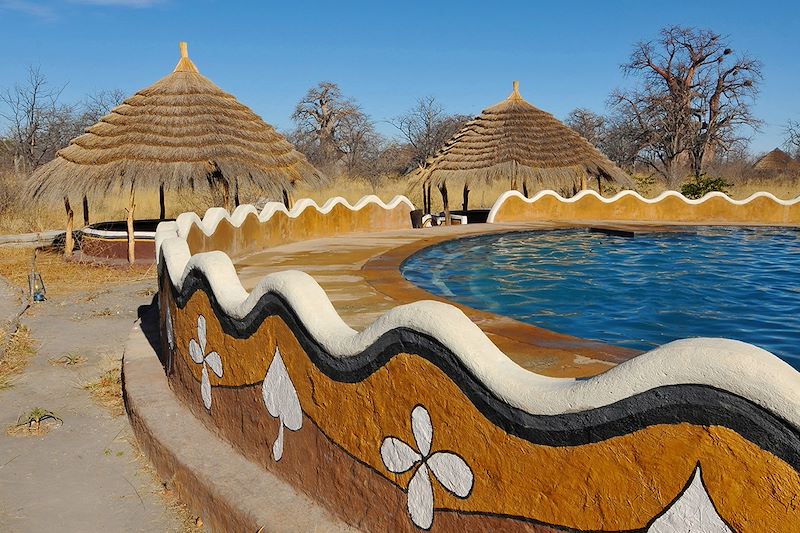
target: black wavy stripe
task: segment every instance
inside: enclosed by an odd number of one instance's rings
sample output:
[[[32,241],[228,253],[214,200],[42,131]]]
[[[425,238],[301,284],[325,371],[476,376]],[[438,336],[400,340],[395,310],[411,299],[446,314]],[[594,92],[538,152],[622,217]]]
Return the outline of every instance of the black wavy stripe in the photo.
[[[781,458],[800,472],[800,431],[789,423],[751,401],[727,391],[704,385],[674,385],[657,387],[605,406],[584,411],[553,415],[533,415],[507,404],[477,379],[450,350],[434,338],[407,328],[396,328],[385,333],[359,355],[343,358],[331,356],[310,334],[287,302],[276,294],[265,294],[243,320],[232,319],[221,309],[202,271],[194,269],[188,273],[180,292],[168,281],[176,305],[183,309],[196,290],[202,290],[208,296],[214,312],[226,334],[239,339],[249,338],[269,316],[278,316],[290,327],[302,347],[316,366],[331,379],[339,382],[354,383],[362,381],[384,365],[394,356],[400,353],[418,354],[445,372],[484,416],[506,432],[536,444],[552,446],[574,446],[598,442],[614,437],[628,434],[652,425],[685,423],[707,426],[725,426],[751,442]],[[166,274],[161,260],[159,275],[163,278]]]

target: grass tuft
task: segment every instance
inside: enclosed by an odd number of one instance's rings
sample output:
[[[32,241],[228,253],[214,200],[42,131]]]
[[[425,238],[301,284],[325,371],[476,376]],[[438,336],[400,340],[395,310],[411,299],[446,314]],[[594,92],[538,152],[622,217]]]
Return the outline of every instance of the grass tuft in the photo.
[[[20,416],[16,425],[7,428],[7,434],[13,436],[36,436],[45,434],[55,427],[62,425],[63,421],[58,415],[51,411],[43,408],[36,407],[28,413]]]
[[[115,417],[122,416],[125,412],[122,394],[121,379],[121,370],[118,361],[113,367],[103,372],[97,381],[86,384],[83,388],[90,392],[92,398],[96,403],[105,408]]]
[[[36,349],[35,342],[32,337],[29,330],[26,326],[20,326],[15,333],[10,334],[0,329],[0,390],[6,389],[12,386],[17,374],[23,370],[32,356],[36,354]]]

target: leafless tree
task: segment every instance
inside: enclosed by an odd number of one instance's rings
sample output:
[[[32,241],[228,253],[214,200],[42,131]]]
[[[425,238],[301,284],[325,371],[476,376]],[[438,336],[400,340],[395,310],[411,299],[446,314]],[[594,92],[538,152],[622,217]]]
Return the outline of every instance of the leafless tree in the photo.
[[[368,116],[363,113],[355,113],[345,118],[342,122],[338,137],[338,146],[342,153],[346,171],[349,176],[354,176],[358,175],[366,178],[374,184],[379,176],[374,170],[375,164],[381,152],[384,141],[383,137],[376,131]]]
[[[625,72],[638,78],[639,86],[633,90],[615,92],[612,96],[612,104],[632,117],[643,133],[642,137],[646,144],[640,155],[644,161],[665,177],[672,187],[678,184],[680,163],[687,161],[695,175],[702,173],[705,164],[719,151],[723,151],[743,140],[742,126],[757,128],[760,122],[752,115],[751,105],[757,93],[757,84],[761,77],[761,63],[745,55],[735,55],[722,36],[710,30],[673,26],[662,29],[658,40],[637,43],[627,63],[622,66]]]
[[[306,155],[312,155],[315,163],[325,166],[334,165],[344,156],[344,150],[342,146],[342,135],[347,124],[364,123],[360,116],[364,113],[354,101],[343,96],[337,84],[332,82],[321,82],[316,86],[310,89],[297,105],[292,117],[298,129],[292,136],[296,138],[302,138],[306,143],[316,145],[316,149]]]
[[[450,115],[446,113],[442,105],[432,96],[428,96],[419,99],[412,109],[390,121],[401,133],[404,139],[410,144],[414,151],[414,156],[410,164],[412,168],[422,164],[440,148],[444,145],[446,141],[462,128],[471,117],[463,115]]]
[[[785,144],[786,148],[790,151],[792,156],[796,158],[800,158],[800,121],[789,120],[785,127],[785,136],[786,134]]]
[[[84,126],[84,128],[88,127],[96,123],[114,108],[123,103],[126,94],[117,88],[112,90],[101,90],[93,94],[87,96],[81,106],[81,112],[79,120]]]
[[[577,108],[570,112],[565,120],[565,124],[575,131],[595,146],[599,148],[603,142],[605,134],[606,124],[606,118],[586,108]]]
[[[11,149],[15,168],[18,173],[27,174],[43,163],[53,158],[56,151],[72,138],[76,132],[72,123],[73,108],[59,103],[59,98],[65,86],[55,87],[50,84],[38,67],[29,67],[26,81],[0,93],[0,116],[8,122],[8,131],[6,136],[9,141],[7,145]]]

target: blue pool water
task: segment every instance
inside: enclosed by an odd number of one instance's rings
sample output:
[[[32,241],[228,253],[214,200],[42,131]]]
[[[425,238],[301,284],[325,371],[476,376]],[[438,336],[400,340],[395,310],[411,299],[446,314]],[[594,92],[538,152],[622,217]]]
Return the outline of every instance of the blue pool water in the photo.
[[[431,292],[471,307],[507,316],[554,331],[645,351],[675,339],[700,336],[725,337],[752,343],[774,353],[800,370],[800,230],[780,228],[737,228],[703,227],[670,232],[639,234],[634,238],[618,237],[578,230],[538,231],[487,235],[450,241],[422,250],[407,260],[401,267],[402,274],[411,282]]]

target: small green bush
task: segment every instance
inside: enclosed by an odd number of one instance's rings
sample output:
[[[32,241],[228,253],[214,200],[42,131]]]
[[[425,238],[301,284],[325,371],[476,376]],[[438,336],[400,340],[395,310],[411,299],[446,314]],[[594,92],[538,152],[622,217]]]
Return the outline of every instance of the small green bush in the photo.
[[[682,185],[680,192],[686,197],[692,199],[700,199],[708,193],[716,191],[727,193],[732,184],[726,181],[722,178],[715,178],[707,177],[704,173],[696,176],[690,181]]]

